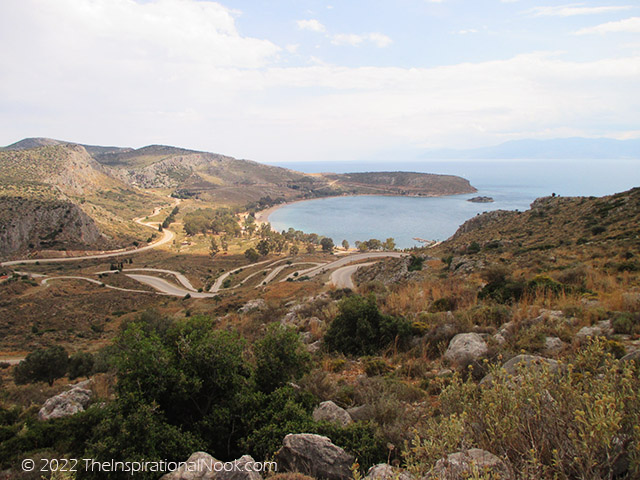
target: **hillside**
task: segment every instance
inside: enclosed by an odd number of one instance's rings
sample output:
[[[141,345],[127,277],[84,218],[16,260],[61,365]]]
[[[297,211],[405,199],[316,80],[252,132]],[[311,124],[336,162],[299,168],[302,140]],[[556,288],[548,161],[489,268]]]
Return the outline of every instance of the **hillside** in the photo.
[[[70,144],[62,145],[53,144],[34,148],[0,151],[0,202],[4,207],[0,216],[0,255],[6,256],[28,249],[108,248],[126,245],[149,234],[130,221],[133,217],[148,212],[149,204],[159,203],[157,199],[142,192],[138,192],[108,174],[107,170],[94,160],[82,146]]]
[[[440,175],[409,172],[361,172],[363,173],[329,174],[324,177],[336,181],[336,188],[341,188],[347,191],[352,191],[382,194],[396,194],[422,196],[437,196],[467,193],[473,193],[477,191],[466,179],[451,175]]]
[[[520,266],[538,266],[542,260],[554,269],[562,269],[579,258],[594,255],[612,268],[640,269],[640,265],[634,257],[624,258],[627,251],[637,247],[640,239],[640,187],[629,191],[603,197],[546,197],[536,200],[528,211],[497,211],[481,214],[465,222],[454,235],[440,247],[446,253],[455,256],[452,265],[454,269],[458,265],[480,264],[497,261],[510,262]]]

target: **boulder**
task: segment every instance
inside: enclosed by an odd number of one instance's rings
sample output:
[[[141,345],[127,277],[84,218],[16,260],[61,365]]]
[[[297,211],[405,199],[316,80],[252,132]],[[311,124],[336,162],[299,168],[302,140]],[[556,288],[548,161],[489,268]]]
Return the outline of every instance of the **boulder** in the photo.
[[[181,467],[173,471],[162,476],[160,480],[261,480],[261,474],[244,468],[247,463],[252,464],[256,462],[251,456],[245,455],[238,459],[231,462],[221,462],[205,452],[195,452],[189,458]]]
[[[562,352],[566,345],[560,338],[556,337],[546,337],[544,346],[543,351],[545,355],[555,356]]]
[[[83,411],[89,403],[91,398],[92,391],[81,387],[76,386],[71,389],[46,400],[43,406],[38,413],[39,420],[44,421],[57,418],[67,417]],[[88,385],[84,381],[83,386]]]
[[[364,421],[372,418],[373,414],[373,408],[369,405],[362,405],[360,406],[352,407],[346,410],[349,415],[353,421]]]
[[[317,479],[334,480],[349,480],[352,476],[351,467],[355,461],[354,457],[348,454],[341,448],[333,444],[329,438],[313,434],[289,434],[284,438],[283,445],[276,454],[276,460],[280,469],[287,471],[297,471],[311,476]]]
[[[444,356],[444,358],[453,363],[459,365],[466,361],[475,361],[485,356],[488,352],[488,348],[486,343],[482,337],[476,333],[463,333],[453,337]]]
[[[248,313],[253,311],[264,310],[267,306],[266,302],[262,299],[253,299],[244,304],[244,305],[237,310],[241,313]]]
[[[406,471],[398,468],[395,468],[387,464],[377,464],[369,469],[366,476],[365,475],[365,480],[414,480],[415,477]]]
[[[511,480],[515,478],[510,467],[507,463],[491,453],[484,450],[474,449],[467,450],[451,454],[444,458],[439,460],[426,477],[430,480],[465,480],[479,474],[483,478],[487,478],[481,475],[488,475],[495,480]]]
[[[162,476],[159,480],[213,480],[215,477],[214,464],[218,461],[206,452],[194,452],[188,459],[183,466],[173,471]]]
[[[521,368],[533,368],[540,369],[544,366],[549,369],[550,372],[554,373],[560,371],[561,365],[558,361],[536,355],[522,354],[516,356],[505,362],[502,366],[506,373],[513,376],[517,376]],[[479,383],[480,386],[489,386],[493,380],[493,375],[488,373]]]
[[[312,415],[314,421],[318,422],[322,421],[326,421],[343,426],[349,425],[353,420],[347,411],[337,405],[332,401],[325,401],[315,408]]]
[[[575,339],[579,344],[585,343],[589,338],[593,338],[606,335],[601,327],[597,325],[589,327],[586,326],[581,328],[576,334]]]
[[[314,342],[306,345],[306,350],[310,353],[315,353],[319,351],[322,347],[322,343],[321,340],[318,340]]]

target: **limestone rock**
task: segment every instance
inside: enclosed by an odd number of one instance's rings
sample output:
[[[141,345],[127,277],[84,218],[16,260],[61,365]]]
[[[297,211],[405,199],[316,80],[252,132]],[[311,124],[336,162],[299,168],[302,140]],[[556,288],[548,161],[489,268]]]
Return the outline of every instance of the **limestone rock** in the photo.
[[[284,438],[283,445],[276,455],[276,460],[281,469],[287,471],[297,471],[311,476],[317,479],[334,480],[347,480],[351,478],[352,474],[350,469],[355,460],[353,456],[348,454],[341,448],[333,444],[329,438],[313,434],[289,434]]]
[[[329,400],[321,403],[318,407],[315,408],[312,415],[314,421],[326,421],[344,426],[354,422],[348,412],[334,403],[335,402]]]
[[[451,454],[446,457],[438,461],[427,477],[428,479],[449,480],[465,480],[471,476],[474,472],[492,475],[491,478],[497,480],[510,480],[514,479],[511,469],[507,463],[491,453],[484,450],[472,449]]]
[[[543,351],[546,355],[555,356],[562,352],[566,345],[560,338],[556,337],[546,337],[544,346]]]
[[[253,299],[244,304],[244,305],[237,310],[241,313],[248,313],[253,311],[264,310],[267,306],[266,302],[262,299]]]
[[[476,333],[463,333],[455,336],[450,342],[447,350],[444,356],[447,360],[455,364],[460,364],[466,361],[471,361],[480,359],[488,353],[488,348],[486,343],[481,336]]]
[[[404,470],[397,468],[395,468],[387,464],[377,464],[370,468],[365,476],[365,480],[414,480],[414,476]]]
[[[247,463],[252,464],[256,462],[251,456],[245,455],[238,459],[231,462],[222,462],[217,460],[206,452],[195,452],[189,458],[183,466],[173,471],[162,476],[160,480],[261,480],[261,475],[257,472],[244,468]]]
[[[39,420],[44,421],[57,418],[67,417],[83,411],[86,408],[90,401],[92,393],[91,390],[79,387],[75,387],[70,390],[66,391],[48,399],[38,413]],[[84,381],[82,385],[87,385]]]

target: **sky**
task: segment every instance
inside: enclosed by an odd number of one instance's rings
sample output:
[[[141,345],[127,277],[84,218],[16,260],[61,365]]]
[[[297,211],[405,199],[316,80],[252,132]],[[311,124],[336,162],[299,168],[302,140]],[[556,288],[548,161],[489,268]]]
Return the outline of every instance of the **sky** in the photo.
[[[604,137],[623,139],[640,137],[640,2],[636,0],[586,0],[574,3],[546,0],[234,0],[216,2],[201,0],[0,0],[0,146],[28,137],[41,136],[88,144],[140,147],[151,144],[165,144],[215,152],[264,162],[408,160],[427,149],[481,147],[521,138]]]

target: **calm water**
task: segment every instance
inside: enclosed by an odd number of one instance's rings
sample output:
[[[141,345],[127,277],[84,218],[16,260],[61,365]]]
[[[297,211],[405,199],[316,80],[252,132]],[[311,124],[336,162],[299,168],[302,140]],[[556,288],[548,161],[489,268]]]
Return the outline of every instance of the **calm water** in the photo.
[[[626,190],[640,185],[640,160],[588,160],[537,161],[514,160],[508,161],[437,161],[394,163],[332,162],[281,163],[280,166],[304,172],[332,172],[341,173],[359,171],[408,171],[459,175],[467,179],[478,189],[478,193],[434,198],[423,198],[368,196],[326,198],[297,203],[280,208],[268,218],[277,230],[285,230],[289,227],[330,237],[339,245],[345,238],[352,245],[357,240],[394,238],[398,247],[405,248],[421,244],[413,238],[443,240],[451,236],[463,222],[481,212],[498,209],[526,210],[536,198],[554,193],[564,196],[601,196]],[[492,196],[496,202],[487,204],[476,204],[465,200],[478,195]]]

